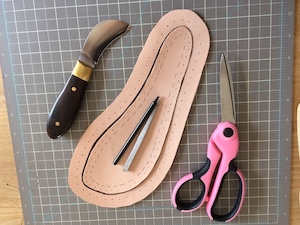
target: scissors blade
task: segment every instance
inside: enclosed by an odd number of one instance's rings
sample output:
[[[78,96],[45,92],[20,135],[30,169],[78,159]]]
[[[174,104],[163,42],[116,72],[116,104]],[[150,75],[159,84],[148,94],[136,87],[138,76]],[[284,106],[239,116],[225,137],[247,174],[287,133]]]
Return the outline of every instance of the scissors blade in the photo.
[[[221,57],[220,64],[220,86],[221,106],[221,118],[222,122],[230,122],[234,124],[236,123],[236,116],[235,105],[233,89],[231,73],[230,66],[227,59],[226,55],[223,53]]]

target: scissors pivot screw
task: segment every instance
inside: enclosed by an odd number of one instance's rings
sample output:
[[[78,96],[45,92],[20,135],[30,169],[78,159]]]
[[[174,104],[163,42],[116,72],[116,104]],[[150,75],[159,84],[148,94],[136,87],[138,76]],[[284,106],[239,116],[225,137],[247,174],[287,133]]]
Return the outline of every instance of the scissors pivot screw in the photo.
[[[234,133],[233,129],[231,128],[225,128],[223,132],[224,136],[227,137],[232,137]]]

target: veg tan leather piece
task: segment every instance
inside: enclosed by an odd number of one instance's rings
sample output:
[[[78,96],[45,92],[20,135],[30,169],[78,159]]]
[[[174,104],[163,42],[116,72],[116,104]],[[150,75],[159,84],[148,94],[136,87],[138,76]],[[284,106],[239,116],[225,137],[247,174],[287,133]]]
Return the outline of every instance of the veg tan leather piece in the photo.
[[[141,52],[131,75],[122,91],[106,110],[93,121],[79,141],[71,161],[69,171],[69,185],[75,194],[87,202],[104,207],[121,207],[131,205],[145,198],[156,189],[163,180],[172,165],[200,79],[208,54],[210,41],[207,27],[198,15],[189,10],[174,10],[162,17],[150,33],[148,38]],[[112,162],[132,131],[151,103],[159,95],[157,110],[141,146],[128,172],[123,171],[123,167],[134,143],[131,144],[117,165],[113,165]]]

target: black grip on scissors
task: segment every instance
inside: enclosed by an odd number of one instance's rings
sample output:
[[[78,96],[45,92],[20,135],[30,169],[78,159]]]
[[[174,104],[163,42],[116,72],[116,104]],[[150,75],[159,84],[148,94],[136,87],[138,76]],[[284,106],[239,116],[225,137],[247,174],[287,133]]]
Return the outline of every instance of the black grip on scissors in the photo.
[[[205,192],[205,186],[201,178],[209,169],[211,164],[211,162],[209,158],[207,158],[204,166],[202,167],[198,170],[193,173],[193,178],[190,180],[188,180],[184,183],[181,186],[177,191],[175,200],[176,200],[177,209],[181,211],[182,210],[191,210],[196,208],[202,203]],[[180,200],[179,195],[180,190],[183,185],[192,180],[197,180],[202,184],[203,188],[200,195],[199,195],[195,201],[191,202],[187,202]]]
[[[233,160],[232,160],[229,165],[229,169],[224,175],[222,179],[220,187],[218,191],[217,197],[216,197],[212,207],[211,210],[211,214],[214,220],[217,221],[224,222],[229,220],[237,214],[241,203],[242,203],[243,194],[242,192],[243,188],[243,184],[241,178],[237,173],[237,168]],[[234,206],[231,210],[231,211],[223,215],[219,215],[213,212],[213,210],[216,204],[222,189],[223,184],[225,176],[229,173],[233,173],[237,174],[239,186],[238,195]]]

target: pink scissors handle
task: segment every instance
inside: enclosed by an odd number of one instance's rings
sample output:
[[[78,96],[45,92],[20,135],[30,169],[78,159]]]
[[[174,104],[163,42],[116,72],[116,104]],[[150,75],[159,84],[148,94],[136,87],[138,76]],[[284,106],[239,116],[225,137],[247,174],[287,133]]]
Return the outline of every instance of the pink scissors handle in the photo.
[[[221,182],[217,181],[217,179],[221,179],[216,177],[216,179],[209,199],[206,206],[206,211],[210,219],[217,221],[228,222],[232,221],[239,213],[243,203],[245,192],[245,186],[244,177],[242,173],[241,172],[232,161],[229,166],[229,170],[224,174],[222,174],[218,175],[220,176],[222,175]],[[222,185],[225,177],[227,173],[235,173],[236,177],[238,178],[238,182],[239,186],[237,197],[235,203],[233,207],[228,213],[221,215],[218,214],[214,211],[216,211],[215,206],[217,202],[222,189]]]
[[[185,176],[178,181],[173,189],[172,198],[173,205],[182,212],[191,212],[201,207],[204,202],[207,202],[206,209],[208,215],[212,220],[228,222],[235,218],[241,208],[245,193],[245,186],[244,177],[240,170],[234,165],[234,160],[238,153],[239,143],[238,133],[236,128],[231,122],[224,122],[219,124],[213,133],[208,143],[207,159],[205,165],[199,170]],[[228,213],[221,215],[215,213],[215,207],[222,189],[222,185],[225,178],[228,173],[235,173],[239,184],[238,195],[234,206]],[[194,201],[188,203],[180,199],[179,193],[182,185],[192,180],[198,180],[203,188],[198,198]],[[219,164],[214,183],[211,185],[212,178],[217,168],[218,162]],[[210,186],[212,187],[210,192]]]
[[[220,151],[222,156],[219,165],[215,180],[212,186],[211,192],[206,206],[206,210],[209,217],[214,220],[228,222],[234,219],[238,214],[241,208],[244,199],[245,193],[245,183],[244,176],[234,163],[234,159],[235,159],[238,153],[239,147],[239,140],[238,133],[237,129],[235,125],[229,122],[224,122],[219,124],[215,130],[210,138],[209,142],[208,151],[208,155],[210,155],[211,149],[217,148]],[[237,197],[233,208],[227,213],[223,215],[218,215],[214,209],[217,202],[222,189],[222,185],[225,177],[228,173],[234,173],[238,179],[239,188]],[[212,155],[210,156],[211,160],[218,160]]]

